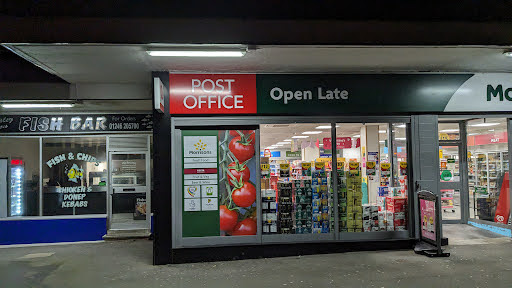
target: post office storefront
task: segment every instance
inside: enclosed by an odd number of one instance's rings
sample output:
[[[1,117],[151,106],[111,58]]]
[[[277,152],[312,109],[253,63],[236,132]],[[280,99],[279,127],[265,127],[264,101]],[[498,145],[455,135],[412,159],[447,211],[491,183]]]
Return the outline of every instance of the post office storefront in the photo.
[[[53,114],[22,114],[2,115],[0,127],[0,239],[0,245],[87,241],[101,240],[106,236],[110,236],[129,231],[149,235],[151,228],[151,144],[152,114],[82,114],[76,115],[52,113]]]
[[[154,72],[156,104],[154,136],[155,148],[161,154],[155,161],[156,203],[154,264],[199,260],[232,259],[310,253],[344,251],[348,249],[367,249],[412,247],[419,234],[418,210],[415,192],[421,188],[440,194],[441,184],[438,130],[438,117],[473,115],[480,117],[506,117],[512,109],[508,87],[512,87],[509,75],[503,74],[262,74],[173,74]],[[502,87],[503,93],[494,92],[488,96],[488,87]]]

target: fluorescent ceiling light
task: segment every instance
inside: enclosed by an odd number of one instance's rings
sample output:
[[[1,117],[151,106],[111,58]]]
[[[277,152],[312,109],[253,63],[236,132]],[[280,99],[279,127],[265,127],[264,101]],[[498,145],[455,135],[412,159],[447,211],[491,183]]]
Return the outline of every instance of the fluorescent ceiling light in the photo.
[[[351,137],[357,138],[361,137],[359,136],[361,135],[355,135]]]
[[[395,140],[397,140],[402,141],[407,139],[405,138],[395,138]]]
[[[440,132],[459,132],[459,129],[443,129],[445,130],[441,130]]]
[[[291,145],[291,143],[289,142],[279,142],[276,144],[285,145]]]
[[[324,146],[324,144],[323,143],[319,143],[319,146]]]
[[[307,138],[310,136],[297,135],[295,136],[290,137],[292,138]]]
[[[292,140],[290,139],[287,139],[283,140],[283,142],[292,142]]]
[[[471,136],[476,135],[479,133],[469,133],[468,136]]]
[[[148,50],[147,52],[150,56],[169,57],[242,57],[247,53],[242,50],[188,50],[182,49],[180,50]]]
[[[385,143],[385,140],[380,140],[379,143]]]
[[[74,104],[69,104],[71,103],[65,104],[66,103],[56,104],[58,103],[52,104],[45,104],[27,103],[21,104],[1,104],[2,107],[7,109],[16,108],[70,108],[74,106]]]
[[[317,126],[316,129],[331,129],[331,125],[320,125],[322,126]],[[334,126],[337,127],[339,127],[339,125]]]
[[[280,144],[275,144],[272,146],[276,147],[280,147],[284,145]]]
[[[405,124],[401,124],[394,127],[400,128],[404,128],[407,126]]]
[[[494,130],[496,129],[490,129],[487,131],[492,132],[496,131]]]
[[[475,127],[486,127],[498,125],[501,123],[491,123],[487,122],[485,123],[481,123],[470,125],[468,126]]]
[[[319,134],[323,132],[321,131],[306,131],[301,134]]]
[[[379,133],[383,134],[388,132],[385,130],[379,130]]]

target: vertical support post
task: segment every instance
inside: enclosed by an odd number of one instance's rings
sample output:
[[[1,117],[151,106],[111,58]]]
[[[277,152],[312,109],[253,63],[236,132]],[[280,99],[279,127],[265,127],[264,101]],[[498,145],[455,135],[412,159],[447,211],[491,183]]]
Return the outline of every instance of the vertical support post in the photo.
[[[335,219],[334,220],[334,226],[335,240],[339,240],[340,235],[339,234],[339,210],[338,187],[338,182],[337,159],[336,126],[336,122],[331,122],[331,147],[332,155],[331,159],[332,163],[331,166],[332,170],[331,172],[331,176],[333,180],[332,183],[334,214]]]
[[[159,77],[166,89],[164,89],[164,113],[160,113],[153,109],[153,150],[155,152],[153,172],[154,178],[154,196],[152,205],[154,209],[153,254],[153,264],[156,265],[168,264],[173,262],[172,251],[172,213],[173,205],[171,195],[172,194],[170,177],[171,173],[171,156],[170,152],[172,143],[171,140],[171,121],[169,112],[169,74],[166,72],[152,72],[152,82],[154,77]]]

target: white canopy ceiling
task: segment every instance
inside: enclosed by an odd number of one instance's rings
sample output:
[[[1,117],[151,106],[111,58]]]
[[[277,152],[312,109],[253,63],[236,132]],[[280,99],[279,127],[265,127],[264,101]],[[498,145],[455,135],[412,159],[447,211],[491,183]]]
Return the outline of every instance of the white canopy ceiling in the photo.
[[[260,46],[250,50],[243,58],[196,58],[154,57],[147,55],[146,50],[153,45],[51,45],[18,44],[6,46],[33,63],[71,83],[116,83],[147,84],[151,82],[150,71],[242,73],[337,73],[360,72],[512,72],[512,58],[505,57],[502,53],[508,47],[469,47],[465,46],[441,47],[372,47],[292,46]]]

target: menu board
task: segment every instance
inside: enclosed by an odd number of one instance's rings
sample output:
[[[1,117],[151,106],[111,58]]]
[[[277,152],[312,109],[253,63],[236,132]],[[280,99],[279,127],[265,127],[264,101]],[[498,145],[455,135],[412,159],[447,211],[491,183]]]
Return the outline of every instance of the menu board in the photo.
[[[183,131],[183,136],[182,140],[183,146],[183,191],[183,237],[219,236],[219,220],[218,181],[218,171],[219,167],[218,154],[218,140],[217,131]]]
[[[257,158],[255,154],[255,130],[182,130],[183,154],[182,160],[183,170],[183,178],[182,193],[183,197],[182,222],[182,237],[237,236],[256,235],[257,230],[256,191],[257,183]],[[262,168],[269,169],[268,163]]]
[[[421,227],[421,231],[422,237],[429,239],[436,242],[436,233],[435,229],[436,225],[435,208],[435,202],[424,199],[420,199],[420,207]]]

